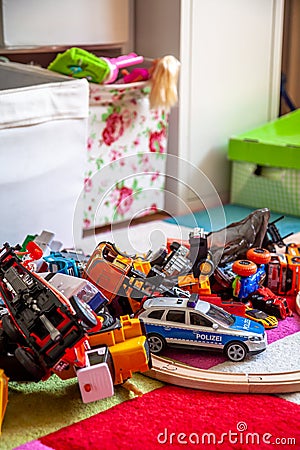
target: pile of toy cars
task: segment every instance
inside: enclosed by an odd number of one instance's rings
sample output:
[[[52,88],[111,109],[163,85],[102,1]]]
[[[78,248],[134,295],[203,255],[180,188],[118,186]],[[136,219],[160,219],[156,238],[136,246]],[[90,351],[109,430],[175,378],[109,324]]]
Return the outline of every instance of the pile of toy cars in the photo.
[[[44,231],[39,235],[27,236],[21,246],[12,247],[6,243],[0,250],[0,367],[11,380],[30,381],[45,380],[54,373],[63,379],[77,376],[83,402],[94,401],[113,394],[113,385],[125,383],[135,371],[146,372],[151,366],[151,352],[160,353],[168,345],[188,346],[212,351],[221,350],[231,361],[239,362],[249,355],[259,353],[267,348],[266,328],[275,328],[280,320],[290,317],[292,313],[285,295],[296,295],[300,287],[300,245],[287,245],[285,254],[274,252],[274,244],[284,245],[276,226],[268,223],[269,211],[265,209],[253,213],[243,220],[215,233],[208,233],[199,227],[192,230],[187,241],[180,241],[170,238],[157,252],[144,255],[127,255],[113,243],[105,241],[98,244],[91,256],[72,249],[63,249],[62,243],[55,241],[53,233]]]
[[[35,381],[46,380],[54,373],[64,379],[77,376],[83,401],[93,401],[113,395],[114,384],[123,384],[137,371],[147,371],[151,366],[151,357],[144,329],[139,319],[124,316],[119,319],[112,317],[106,308],[107,300],[103,294],[86,280],[63,272],[67,271],[70,263],[57,265],[56,272],[38,272],[38,268],[45,268],[48,257],[43,258],[43,252],[34,240],[29,240],[23,248],[17,246],[13,248],[6,242],[0,250],[0,295],[1,299],[0,354],[0,366],[10,380],[21,381]],[[53,270],[52,258],[50,268]]]
[[[271,230],[266,218],[267,211],[258,211],[258,219],[254,212],[240,224],[231,224],[229,232],[230,242],[225,242],[224,253],[221,257],[215,258],[220,249],[209,244],[213,242],[210,234],[199,228],[192,230],[188,241],[179,241],[169,238],[165,246],[153,255],[127,255],[110,242],[101,242],[92,254],[83,271],[83,276],[101,290],[109,300],[108,308],[114,316],[123,313],[134,314],[144,321],[152,352],[159,353],[168,345],[190,346],[212,350],[216,349],[221,350],[233,361],[240,361],[248,354],[265,350],[265,329],[278,327],[278,321],[291,316],[292,312],[285,296],[279,295],[269,288],[270,278],[269,274],[270,266],[277,255],[258,245],[266,241],[266,233]],[[252,330],[251,338],[248,343],[235,342],[236,348],[232,353],[228,349],[228,344],[233,342],[232,332],[239,323],[240,333],[247,342],[246,332]],[[203,325],[191,323],[191,304],[200,306],[193,312],[202,317]],[[221,316],[225,312],[235,319],[233,324],[225,323]],[[206,313],[210,311],[219,311],[219,318],[208,318]],[[285,285],[295,285],[294,292],[298,289],[297,278],[292,276],[293,281]],[[252,341],[261,343],[253,350]],[[255,222],[260,224],[258,232],[253,225]],[[241,243],[241,226],[245,236]],[[275,244],[268,238],[268,246]],[[216,307],[208,306],[204,307],[205,302]],[[277,229],[276,240],[280,236]],[[206,311],[201,311],[200,303]],[[197,298],[192,303],[190,298]],[[273,222],[272,231],[276,228]],[[283,283],[277,288],[282,289]],[[297,246],[292,246],[294,252]]]

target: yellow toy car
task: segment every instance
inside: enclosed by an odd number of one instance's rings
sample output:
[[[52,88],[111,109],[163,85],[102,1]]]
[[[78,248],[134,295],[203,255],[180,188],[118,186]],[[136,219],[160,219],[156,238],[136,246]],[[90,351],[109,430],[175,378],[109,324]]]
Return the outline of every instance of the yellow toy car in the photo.
[[[251,308],[246,308],[244,315],[246,317],[263,325],[265,329],[269,329],[276,328],[278,325],[278,321],[276,317],[275,316],[271,316],[260,310]]]

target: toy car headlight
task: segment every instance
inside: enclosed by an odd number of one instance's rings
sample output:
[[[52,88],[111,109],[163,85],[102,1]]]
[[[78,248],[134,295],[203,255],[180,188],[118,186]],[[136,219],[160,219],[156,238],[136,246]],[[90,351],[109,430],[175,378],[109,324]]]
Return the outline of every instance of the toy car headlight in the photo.
[[[263,337],[261,336],[253,336],[249,337],[249,340],[252,341],[262,341],[263,339]]]

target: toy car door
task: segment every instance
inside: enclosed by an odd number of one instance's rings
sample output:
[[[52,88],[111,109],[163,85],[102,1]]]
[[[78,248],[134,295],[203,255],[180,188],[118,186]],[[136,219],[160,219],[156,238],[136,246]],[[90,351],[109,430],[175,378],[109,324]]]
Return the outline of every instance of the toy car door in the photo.
[[[190,311],[188,314],[190,326],[189,327],[189,333],[188,338],[195,342],[192,344],[200,347],[223,348],[222,338],[222,334],[216,331],[211,320],[195,311]]]

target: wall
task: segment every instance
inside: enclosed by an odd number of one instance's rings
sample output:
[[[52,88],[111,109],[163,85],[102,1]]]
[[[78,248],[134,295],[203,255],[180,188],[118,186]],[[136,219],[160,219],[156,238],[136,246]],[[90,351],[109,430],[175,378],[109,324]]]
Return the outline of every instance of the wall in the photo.
[[[276,117],[279,109],[279,104],[283,0],[207,0],[136,0],[135,31],[135,47],[138,53],[154,57],[170,53],[179,58],[181,62],[181,71],[179,87],[179,107],[171,112],[169,153],[180,156],[194,165],[209,177],[224,202],[228,201],[229,195],[230,166],[226,156],[228,139],[231,135],[245,131]],[[196,197],[190,190],[183,186],[177,193],[193,208],[199,207]],[[207,190],[199,181],[197,188],[208,206],[213,206],[210,197],[210,186]],[[190,183],[191,172],[178,167],[178,177],[184,182]],[[174,205],[168,204],[168,211]]]
[[[294,105],[298,108],[300,108],[300,85],[299,81],[300,75],[300,52],[299,48],[300,36],[300,4],[299,0],[285,0],[285,8],[284,29],[283,46],[282,69],[286,77],[286,90]],[[281,114],[286,113],[290,111],[286,104],[282,103]]]

